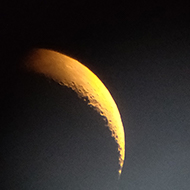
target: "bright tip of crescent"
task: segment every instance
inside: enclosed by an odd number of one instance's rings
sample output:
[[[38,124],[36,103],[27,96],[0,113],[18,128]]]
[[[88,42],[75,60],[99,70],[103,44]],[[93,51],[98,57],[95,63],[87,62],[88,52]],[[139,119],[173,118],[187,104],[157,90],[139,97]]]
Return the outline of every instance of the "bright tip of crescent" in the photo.
[[[121,174],[124,161],[125,151],[125,141],[124,130],[119,111],[114,100],[108,90],[97,76],[85,66],[79,62],[72,58],[60,53],[51,50],[43,49],[34,49],[27,58],[25,65],[28,70],[41,74],[45,75],[47,77],[52,79],[62,85],[66,86],[76,92],[80,98],[88,99],[88,105],[92,106],[97,112],[105,117],[108,121],[107,125],[109,129],[112,133],[112,136],[115,140],[118,146],[119,157],[118,159],[120,167],[119,171],[119,175]]]

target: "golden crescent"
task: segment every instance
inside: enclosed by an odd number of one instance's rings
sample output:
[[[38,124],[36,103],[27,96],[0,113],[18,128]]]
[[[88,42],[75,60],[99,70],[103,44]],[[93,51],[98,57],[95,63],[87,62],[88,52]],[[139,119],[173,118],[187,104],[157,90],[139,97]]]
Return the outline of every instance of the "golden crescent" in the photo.
[[[119,158],[119,166],[120,164],[119,175],[120,175],[123,167],[125,154],[125,139],[124,130],[119,111],[116,104],[107,88],[105,86],[97,76],[85,66],[76,60],[63,54],[57,52],[52,50],[44,49],[34,49],[27,58],[25,62],[25,65],[28,70],[41,74],[46,75],[44,76],[52,79],[60,84],[70,88],[77,93],[79,97],[84,99],[88,99],[88,105],[93,107],[96,111],[107,119],[107,125],[112,134],[112,136],[115,140],[118,146]]]

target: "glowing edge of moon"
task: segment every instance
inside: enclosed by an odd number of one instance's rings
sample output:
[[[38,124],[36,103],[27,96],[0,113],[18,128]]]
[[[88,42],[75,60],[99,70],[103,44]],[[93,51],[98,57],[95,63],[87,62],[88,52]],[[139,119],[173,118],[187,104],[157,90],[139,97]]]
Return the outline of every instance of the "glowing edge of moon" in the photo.
[[[107,125],[112,134],[115,140],[118,145],[119,158],[119,162],[120,168],[118,172],[120,176],[124,162],[125,150],[125,139],[124,130],[120,115],[117,106],[108,90],[97,76],[85,66],[76,60],[63,54],[56,52],[52,50],[42,49],[34,49],[25,60],[24,64],[27,70],[35,72],[41,74],[45,75],[47,77],[52,79],[60,84],[72,89],[78,94],[79,98],[81,98],[88,101],[88,105],[94,108],[98,113],[107,118]]]

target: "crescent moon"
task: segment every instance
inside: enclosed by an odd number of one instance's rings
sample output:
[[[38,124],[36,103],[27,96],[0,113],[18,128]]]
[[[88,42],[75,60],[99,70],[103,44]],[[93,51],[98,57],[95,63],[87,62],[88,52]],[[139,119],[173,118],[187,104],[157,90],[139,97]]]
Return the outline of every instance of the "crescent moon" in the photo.
[[[25,61],[24,64],[28,71],[31,71],[36,73],[41,74],[48,78],[52,79],[58,83],[72,89],[74,91],[78,94],[79,98],[81,98],[85,101],[87,100],[89,106],[93,107],[96,111],[107,119],[107,126],[111,132],[114,139],[118,146],[119,157],[118,160],[120,167],[119,171],[119,175],[121,174],[124,162],[125,150],[125,139],[124,130],[120,114],[116,104],[107,88],[105,86],[97,76],[85,66],[76,60],[72,58],[58,52],[52,50],[44,49],[34,49],[29,55]]]

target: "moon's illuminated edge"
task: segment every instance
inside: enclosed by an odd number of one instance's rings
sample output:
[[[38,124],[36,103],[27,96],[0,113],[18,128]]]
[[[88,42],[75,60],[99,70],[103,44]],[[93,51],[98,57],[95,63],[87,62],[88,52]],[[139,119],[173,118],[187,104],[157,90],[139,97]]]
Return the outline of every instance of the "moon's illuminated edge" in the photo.
[[[119,175],[121,174],[124,162],[125,152],[125,139],[124,130],[119,111],[116,104],[108,90],[96,75],[85,66],[76,60],[63,54],[57,52],[52,50],[44,49],[34,49],[25,60],[25,68],[30,71],[45,75],[47,77],[52,79],[60,84],[72,89],[77,93],[79,97],[84,99],[84,100],[88,99],[88,105],[93,107],[96,111],[107,119],[107,125],[109,129],[112,133],[112,136],[115,140],[118,145],[119,159],[119,163],[120,167],[119,171]]]

